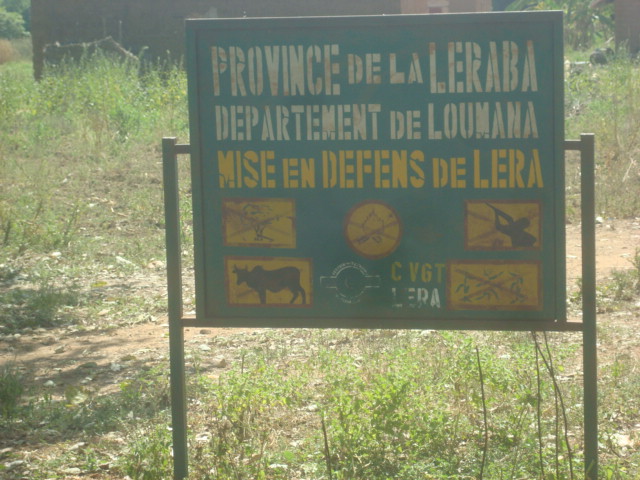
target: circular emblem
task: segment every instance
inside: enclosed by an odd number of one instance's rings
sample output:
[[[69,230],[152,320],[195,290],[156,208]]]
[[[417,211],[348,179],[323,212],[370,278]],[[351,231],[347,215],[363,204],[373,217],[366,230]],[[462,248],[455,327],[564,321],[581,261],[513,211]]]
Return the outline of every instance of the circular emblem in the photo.
[[[351,304],[358,303],[361,297],[366,290],[380,287],[380,277],[376,275],[369,275],[365,267],[355,262],[345,262],[336,267],[329,276],[321,276],[320,281],[321,285],[329,289],[335,289],[337,297],[344,302]]]
[[[349,298],[354,299],[360,296],[364,291],[367,285],[366,278],[367,272],[362,266],[355,264],[350,264],[352,265],[344,266],[335,273],[336,287],[339,294],[345,298]]]
[[[378,259],[386,257],[396,249],[400,242],[402,230],[400,220],[395,210],[390,206],[380,201],[368,200],[357,205],[350,210],[345,219],[344,226],[344,234],[349,245],[358,254],[369,259]]]

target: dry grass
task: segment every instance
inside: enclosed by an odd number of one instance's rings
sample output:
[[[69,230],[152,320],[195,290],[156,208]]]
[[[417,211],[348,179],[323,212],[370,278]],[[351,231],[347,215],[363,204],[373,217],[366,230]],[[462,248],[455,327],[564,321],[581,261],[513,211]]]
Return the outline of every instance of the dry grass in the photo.
[[[16,53],[14,48],[10,41],[5,39],[0,39],[0,65],[16,59]]]

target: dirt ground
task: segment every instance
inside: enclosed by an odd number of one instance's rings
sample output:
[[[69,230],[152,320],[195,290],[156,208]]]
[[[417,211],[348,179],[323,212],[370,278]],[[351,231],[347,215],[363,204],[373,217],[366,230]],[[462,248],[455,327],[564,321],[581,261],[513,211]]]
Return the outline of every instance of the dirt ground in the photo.
[[[105,331],[87,329],[81,332],[58,329],[32,332],[0,340],[0,365],[11,363],[24,367],[31,382],[50,388],[53,394],[63,395],[66,385],[88,384],[97,393],[106,393],[117,388],[122,379],[131,374],[132,369],[142,364],[157,364],[165,360],[168,366],[168,330],[166,317],[160,317],[151,322]],[[634,268],[632,262],[636,251],[640,246],[640,219],[630,220],[614,220],[601,222],[596,227],[597,253],[596,267],[598,279],[603,280],[615,269],[620,270]],[[581,241],[579,225],[567,225],[567,281],[570,289],[575,287],[577,279],[581,277]],[[187,350],[206,344],[206,339],[212,335],[231,336],[241,332],[234,329],[213,329],[187,328],[185,332],[185,342]],[[149,286],[158,291],[165,291],[163,272],[161,268],[149,276]],[[616,321],[611,315],[599,316],[598,322]]]

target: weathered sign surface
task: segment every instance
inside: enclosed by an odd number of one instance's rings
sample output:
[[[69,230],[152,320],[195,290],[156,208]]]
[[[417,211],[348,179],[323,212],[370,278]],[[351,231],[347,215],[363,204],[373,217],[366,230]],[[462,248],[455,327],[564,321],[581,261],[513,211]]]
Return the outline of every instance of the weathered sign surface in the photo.
[[[469,321],[517,322],[522,321],[565,321],[562,18],[558,12],[457,15],[270,19],[196,20],[187,22],[189,87],[193,182],[197,317],[218,325],[396,327],[424,327],[435,321],[467,326]]]

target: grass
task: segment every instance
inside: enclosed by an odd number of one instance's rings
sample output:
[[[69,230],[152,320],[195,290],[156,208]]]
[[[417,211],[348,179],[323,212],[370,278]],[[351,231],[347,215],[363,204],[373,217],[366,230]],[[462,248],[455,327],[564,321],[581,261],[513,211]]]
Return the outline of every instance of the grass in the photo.
[[[636,120],[640,111],[640,94],[634,86],[640,84],[640,70],[635,62],[622,54],[606,66],[600,67],[588,67],[576,73],[568,74],[565,87],[566,138],[578,138],[581,133],[596,133],[596,211],[605,218],[612,217],[624,218],[636,216],[640,210],[640,196],[636,194],[640,189],[640,166],[637,160],[640,153],[640,131]],[[570,184],[569,188],[576,188]]]
[[[3,418],[11,419],[19,409],[20,400],[24,390],[20,373],[14,365],[5,365],[0,368],[0,417]]]
[[[189,376],[192,469],[191,478],[318,478],[354,479],[477,478],[484,449],[487,453],[484,478],[532,478],[543,469],[550,472],[558,455],[566,454],[568,447],[554,443],[559,420],[554,413],[554,395],[549,377],[539,365],[528,334],[464,334],[452,332],[300,331],[296,333],[275,331],[246,340],[242,352],[235,352],[233,367],[216,378],[197,370],[198,359],[192,356],[196,373]],[[100,472],[96,465],[109,463],[110,474],[140,479],[170,478],[171,468],[167,377],[162,367],[147,369],[120,385],[119,394],[94,397],[88,389],[68,387],[60,400],[38,392],[19,408],[21,423],[6,423],[8,439],[33,431],[30,442],[55,441],[69,447],[92,437],[91,447],[70,450],[43,463],[31,478],[43,479],[68,466],[79,465],[84,473]],[[575,346],[553,345],[558,364],[573,357]],[[579,402],[579,389],[568,388],[567,405]],[[547,412],[539,430],[536,422],[538,405]],[[580,408],[569,410],[573,425],[579,424]],[[127,440],[126,445],[114,443],[110,431]],[[568,463],[561,463],[561,478],[568,478]],[[485,427],[492,432],[487,445],[484,441]],[[489,425],[485,425],[482,412],[487,409]],[[481,386],[486,392],[487,405],[483,405]],[[537,457],[540,441],[544,455]],[[484,373],[484,381],[479,374],[479,365]]]
[[[484,478],[538,478],[543,471],[546,478],[571,478],[567,456],[572,451],[575,472],[580,472],[580,388],[569,381],[578,342],[566,342],[560,335],[550,338],[569,422],[567,432],[556,408],[556,393],[528,334],[498,333],[335,331],[273,331],[242,340],[243,351],[225,350],[225,339],[212,338],[211,345],[233,358],[233,367],[213,379],[210,372],[200,371],[197,355],[192,355],[193,374],[189,375],[191,478],[216,478],[454,479],[477,478],[485,449]],[[53,440],[67,447],[62,455],[43,462],[30,478],[43,479],[70,466],[98,476],[108,465],[109,479],[124,475],[139,479],[171,478],[171,467],[167,377],[162,367],[146,369],[121,385],[118,394],[94,398],[90,392],[69,388],[60,401],[39,392],[19,408],[20,423],[5,422],[10,439],[32,429],[31,442]],[[607,386],[603,439],[610,450],[620,452],[618,432],[628,422],[637,422],[637,410],[624,402],[634,401],[639,376],[628,369],[628,359],[621,358],[604,370],[604,377],[616,380]],[[634,478],[634,473],[622,474],[633,462],[633,456],[624,463],[620,457],[605,463],[605,471],[617,471],[611,478]],[[480,387],[484,386],[487,404],[483,405]],[[485,426],[491,433],[486,444],[484,438]],[[544,413],[538,426],[538,409]]]
[[[31,284],[24,292],[0,289],[0,304],[10,306],[0,309],[0,318],[9,330],[17,326],[16,311],[33,311],[33,302],[46,301],[50,316],[70,301],[65,294],[80,280],[82,292],[74,302],[90,312],[100,295],[99,282],[116,283],[119,277],[142,276],[147,266],[164,257],[162,193],[159,138],[170,133],[186,137],[186,79],[179,67],[152,68],[140,74],[137,63],[115,63],[107,57],[57,66],[39,83],[33,82],[30,64],[24,61],[3,65],[0,77],[0,273],[21,269],[20,283]],[[131,318],[126,305],[141,303],[125,290],[110,299],[120,308],[113,308],[112,318]],[[160,308],[160,298],[146,298],[145,303],[155,303],[154,312]],[[68,315],[56,323],[73,323],[78,319]],[[56,278],[56,285],[47,285],[43,278]],[[10,285],[17,281],[8,277],[0,280]],[[31,322],[51,325],[47,319]]]
[[[192,478],[322,478],[353,479],[478,478],[484,449],[487,455],[483,478],[536,478],[540,471],[552,472],[557,456],[567,455],[567,447],[554,442],[559,420],[554,413],[554,394],[548,377],[539,366],[528,334],[464,334],[449,332],[371,332],[305,331],[299,334],[306,340],[284,348],[276,358],[263,350],[283,341],[291,335],[275,332],[257,344],[251,343],[235,367],[214,380],[204,376],[192,376],[189,388],[191,401],[190,414],[191,424]],[[147,427],[135,447],[149,450],[149,455],[137,451],[123,456],[124,467],[130,475],[141,458],[149,458],[168,437],[156,427]],[[573,356],[573,347],[554,345],[558,363]],[[484,372],[487,406],[483,406],[477,352]],[[568,391],[567,404],[575,404],[580,392],[576,388]],[[547,478],[570,478],[566,460],[558,468],[561,476]],[[568,413],[574,424],[579,424],[580,408],[571,408]],[[538,405],[547,412],[539,430],[536,421]],[[485,426],[492,432],[487,445],[484,440]],[[482,412],[487,409],[489,425],[485,425]],[[168,469],[154,478],[165,478],[171,473]],[[572,431],[573,440],[579,444],[579,432]],[[498,341],[501,345],[498,356],[494,346]],[[543,450],[542,458],[538,456],[539,445]]]
[[[443,479],[582,478],[582,398],[579,336],[571,334],[532,337],[525,333],[272,330],[210,339],[207,346],[229,359],[230,368],[212,371],[198,349],[188,350],[191,479]],[[30,63],[15,61],[0,65],[0,332],[4,339],[40,329],[104,329],[148,320],[165,312],[162,262],[164,255],[160,138],[172,135],[187,143],[186,78],[182,69],[168,65],[142,69],[136,62],[118,63],[106,56],[51,68],[40,83],[33,82]],[[172,464],[167,362],[135,362],[130,375],[110,393],[99,393],[78,381],[56,395],[35,382],[16,360],[0,370],[0,423],[4,442],[22,446],[0,451],[0,474],[10,478],[69,478],[77,470],[94,478],[170,479]],[[620,58],[609,65],[566,77],[567,139],[587,130],[597,133],[597,211],[607,217],[637,217],[640,207],[638,159],[640,103],[633,86],[640,83],[638,66]],[[623,322],[599,331],[604,357],[601,367],[601,406],[602,478],[629,480],[640,477],[637,424],[639,375],[634,355],[616,345],[634,345]],[[631,267],[598,286],[599,310],[604,313],[633,312],[640,293],[640,258],[637,250]],[[567,176],[570,221],[579,218],[578,172],[569,164]],[[190,260],[189,171],[182,171],[185,256]],[[11,464],[24,458],[23,450],[50,452],[31,456],[30,464]],[[579,288],[571,302],[580,302]]]

